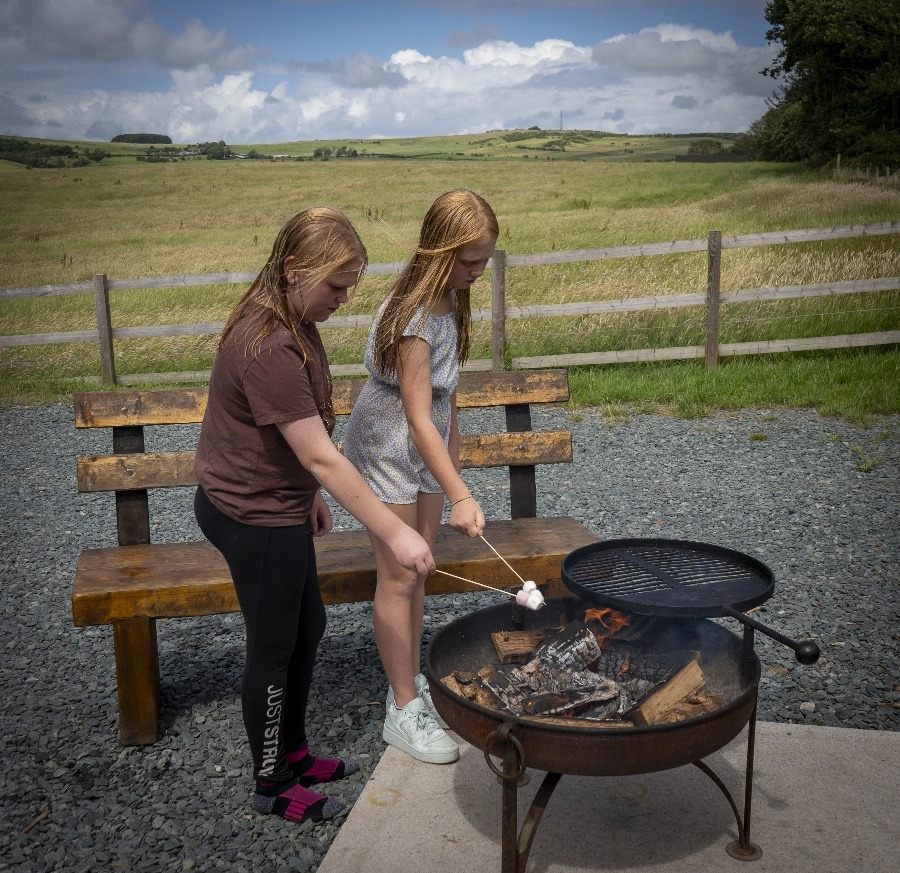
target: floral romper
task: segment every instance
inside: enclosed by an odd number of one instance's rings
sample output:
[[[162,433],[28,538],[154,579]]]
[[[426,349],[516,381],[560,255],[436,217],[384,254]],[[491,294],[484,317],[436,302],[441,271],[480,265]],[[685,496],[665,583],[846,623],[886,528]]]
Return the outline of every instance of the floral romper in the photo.
[[[344,452],[383,503],[415,504],[419,492],[440,493],[442,489],[430,472],[411,438],[396,373],[387,375],[376,372],[374,361],[374,340],[375,328],[386,304],[382,304],[369,335],[364,358],[370,377],[356,401],[345,430]],[[447,445],[449,436],[451,417],[451,397],[458,383],[457,332],[453,312],[443,316],[426,315],[420,306],[404,332],[404,336],[417,336],[429,343],[432,387],[432,420]]]

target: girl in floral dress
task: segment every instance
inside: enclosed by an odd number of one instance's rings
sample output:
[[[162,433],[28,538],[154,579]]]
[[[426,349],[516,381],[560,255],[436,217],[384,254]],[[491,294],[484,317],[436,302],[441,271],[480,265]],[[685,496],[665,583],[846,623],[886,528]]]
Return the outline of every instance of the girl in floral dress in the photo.
[[[456,391],[459,369],[469,354],[470,286],[481,276],[494,250],[499,228],[494,212],[485,200],[469,190],[456,190],[440,195],[425,215],[417,248],[376,315],[366,346],[365,364],[370,374],[347,424],[344,442],[345,454],[388,508],[434,547],[446,497],[450,503],[450,526],[475,538],[484,531],[484,514],[460,476]],[[373,617],[376,642],[389,684],[383,739],[421,761],[446,764],[459,759],[458,745],[442,730],[446,727],[435,710],[420,663],[424,601],[424,576],[401,566],[380,541],[371,537],[378,572]]]

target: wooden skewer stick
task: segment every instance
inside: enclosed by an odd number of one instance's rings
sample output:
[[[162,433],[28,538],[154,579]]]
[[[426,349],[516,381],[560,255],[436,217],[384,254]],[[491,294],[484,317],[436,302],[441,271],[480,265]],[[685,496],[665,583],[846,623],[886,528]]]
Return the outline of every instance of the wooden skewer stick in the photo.
[[[506,594],[508,596],[515,598],[516,595],[508,591],[506,591],[463,577],[438,569],[435,572],[453,578],[500,593]]]
[[[522,583],[524,585],[525,581],[523,578],[490,543],[486,539],[483,535],[479,535],[484,542],[497,556],[514,574]]]

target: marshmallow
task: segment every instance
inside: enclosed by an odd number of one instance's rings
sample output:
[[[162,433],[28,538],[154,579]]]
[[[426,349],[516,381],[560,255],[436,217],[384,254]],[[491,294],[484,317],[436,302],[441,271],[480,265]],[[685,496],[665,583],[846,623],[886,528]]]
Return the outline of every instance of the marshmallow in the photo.
[[[527,606],[528,604],[529,592],[521,588],[515,595],[516,603],[521,606]]]
[[[528,593],[526,605],[529,609],[535,611],[544,605],[544,598],[542,594],[539,590],[535,590]]]
[[[537,587],[535,582],[531,580],[525,580],[522,587],[522,590],[529,593],[535,591]]]

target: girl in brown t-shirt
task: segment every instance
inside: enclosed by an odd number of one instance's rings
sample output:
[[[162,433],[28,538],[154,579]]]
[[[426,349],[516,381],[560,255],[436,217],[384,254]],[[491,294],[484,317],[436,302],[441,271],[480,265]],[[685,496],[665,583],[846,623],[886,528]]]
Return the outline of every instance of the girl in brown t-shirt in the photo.
[[[328,361],[315,323],[328,319],[347,299],[367,263],[366,249],[346,216],[322,206],[297,213],[279,232],[266,265],[236,306],[224,328],[210,380],[208,404],[197,449],[195,513],[202,532],[227,560],[246,626],[246,658],[242,686],[242,711],[254,764],[254,809],[295,821],[324,821],[343,809],[343,804],[308,787],[344,777],[359,768],[353,761],[313,757],[307,745],[305,720],[314,660],[327,621],[317,579],[313,539],[332,530],[330,511],[320,491],[320,484],[409,570],[423,576],[434,571],[434,560],[426,540],[387,509],[330,440],[334,419]]]

